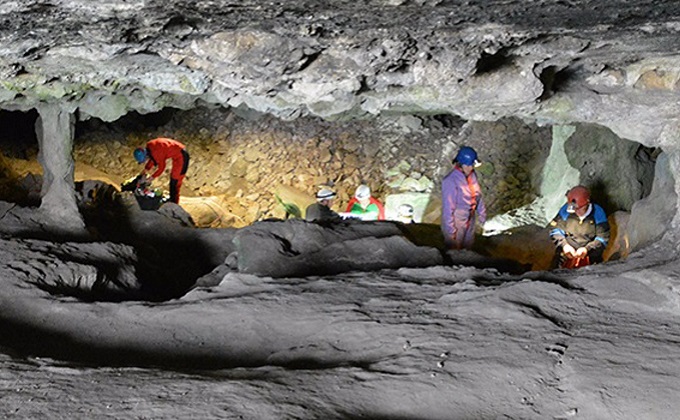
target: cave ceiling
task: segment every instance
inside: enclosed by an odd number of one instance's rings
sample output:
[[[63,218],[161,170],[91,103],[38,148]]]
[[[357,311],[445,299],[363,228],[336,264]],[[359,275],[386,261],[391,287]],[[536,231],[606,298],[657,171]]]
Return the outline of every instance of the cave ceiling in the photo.
[[[469,120],[493,120],[513,116],[543,125],[582,122],[607,126],[618,135],[651,146],[671,147],[676,144],[680,58],[677,54],[680,5],[673,1],[500,1],[374,0],[362,2],[346,1],[282,1],[72,0],[4,1],[0,6],[0,109],[25,111],[53,102],[84,120],[93,117],[112,122],[131,111],[150,113],[169,107],[185,109],[207,105],[251,109],[287,120],[309,115],[329,120],[365,118],[388,113],[453,114]]]

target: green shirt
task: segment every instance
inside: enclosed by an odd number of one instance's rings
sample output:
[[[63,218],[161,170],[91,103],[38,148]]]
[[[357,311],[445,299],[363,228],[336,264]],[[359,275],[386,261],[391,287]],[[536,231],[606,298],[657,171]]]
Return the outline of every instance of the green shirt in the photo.
[[[357,214],[361,215],[362,220],[378,220],[379,214],[379,209],[377,205],[373,203],[371,203],[364,209],[358,201],[351,206],[350,213]]]

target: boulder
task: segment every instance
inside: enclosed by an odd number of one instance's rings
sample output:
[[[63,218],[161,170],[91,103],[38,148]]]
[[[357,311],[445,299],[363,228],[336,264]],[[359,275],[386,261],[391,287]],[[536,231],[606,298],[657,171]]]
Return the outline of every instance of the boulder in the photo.
[[[261,222],[240,230],[234,238],[237,255],[237,268],[239,272],[274,277],[298,277],[312,275],[325,275],[357,270],[364,271],[404,267],[421,267],[441,264],[443,260],[439,251],[435,248],[418,246],[406,239],[396,224],[385,222],[345,222],[334,224],[317,224],[295,219],[284,221],[271,221]]]

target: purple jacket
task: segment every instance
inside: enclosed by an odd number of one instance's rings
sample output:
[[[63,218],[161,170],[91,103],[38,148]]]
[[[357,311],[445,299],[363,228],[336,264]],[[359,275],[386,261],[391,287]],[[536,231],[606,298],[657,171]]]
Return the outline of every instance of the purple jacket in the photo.
[[[442,181],[442,230],[446,237],[451,237],[455,231],[454,223],[462,221],[474,227],[475,211],[479,216],[479,220],[482,224],[486,222],[486,208],[482,198],[481,189],[474,171],[467,177],[457,165]]]

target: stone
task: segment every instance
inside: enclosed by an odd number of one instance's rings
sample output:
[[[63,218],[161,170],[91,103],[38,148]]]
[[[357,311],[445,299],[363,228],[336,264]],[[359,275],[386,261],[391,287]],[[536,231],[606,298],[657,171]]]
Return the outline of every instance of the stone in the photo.
[[[37,130],[40,147],[38,159],[43,168],[43,184],[41,192],[41,202],[40,209],[44,216],[46,222],[54,229],[58,231],[78,233],[84,234],[85,224],[78,210],[75,198],[75,190],[73,177],[74,163],[71,154],[73,142],[74,116],[71,112],[56,105],[45,105],[40,108]]]
[[[648,245],[666,235],[671,236],[675,234],[668,226],[673,226],[674,218],[677,213],[677,186],[673,178],[670,174],[672,162],[667,154],[660,154],[657,160],[654,181],[651,193],[646,197],[634,203],[626,227],[630,244],[628,249],[635,250]]]
[[[282,172],[306,173],[300,188],[310,196],[321,178],[338,180],[342,200],[362,178],[371,179],[382,191],[397,190],[413,171],[435,182],[407,188],[437,194],[438,183],[449,167],[447,160],[460,144],[476,146],[485,164],[478,169],[491,216],[524,207],[535,199],[550,214],[563,198],[563,183],[604,181],[597,197],[608,201],[609,210],[629,211],[634,202],[650,192],[654,159],[640,163],[636,151],[608,153],[608,142],[635,140],[648,149],[662,147],[669,154],[677,142],[677,101],[667,101],[677,83],[679,62],[666,32],[653,30],[642,14],[631,17],[630,26],[620,32],[594,24],[584,36],[562,36],[575,23],[566,21],[516,32],[511,24],[485,25],[478,33],[460,29],[465,21],[440,19],[452,6],[435,0],[424,16],[403,16],[400,6],[381,10],[380,19],[389,17],[390,27],[348,28],[339,36],[326,26],[297,21],[296,14],[280,14],[270,5],[259,5],[262,15],[245,8],[229,12],[232,17],[248,16],[223,28],[224,16],[211,16],[212,30],[196,24],[190,33],[172,14],[173,0],[168,8],[139,7],[150,16],[158,16],[158,22],[172,22],[166,30],[137,32],[130,20],[121,19],[115,2],[83,9],[84,15],[72,13],[61,3],[53,7],[82,27],[81,32],[64,32],[72,26],[55,24],[37,9],[23,9],[11,2],[3,6],[7,22],[0,33],[23,42],[7,42],[0,56],[2,110],[30,111],[51,100],[78,114],[79,123],[96,124],[111,120],[118,131],[130,117],[174,109],[175,118],[142,132],[111,132],[91,141],[86,152],[77,152],[78,159],[123,180],[136,170],[128,152],[152,135],[177,135],[191,145],[192,166],[185,182],[185,191],[201,195],[261,192]],[[563,159],[548,158],[549,145],[560,136],[560,126],[577,130]],[[86,16],[113,9],[110,19],[141,38],[118,39],[123,32],[102,30],[99,19]],[[592,150],[599,158],[583,162],[583,149],[572,145],[594,137],[601,147]],[[343,2],[328,20],[329,26],[352,16],[356,9]],[[549,20],[538,4],[531,4],[520,15]],[[455,16],[476,17],[474,5],[456,5]],[[29,34],[33,15],[50,30]],[[491,2],[495,10],[512,10],[514,3]],[[619,14],[626,4],[601,5]],[[271,205],[264,196],[257,203],[263,211]],[[127,150],[106,148],[118,140]],[[286,161],[285,169],[262,162]],[[608,19],[606,13],[592,17],[593,23]],[[300,26],[313,30],[307,36],[300,36]],[[436,26],[438,40],[431,38],[431,24]],[[240,162],[239,158],[259,167],[256,171]],[[663,17],[658,25],[675,25]],[[498,15],[491,14],[488,22],[498,22]],[[503,15],[512,22],[518,14]],[[604,170],[611,161],[614,172]],[[309,10],[320,10],[314,1]],[[428,20],[427,30],[418,24]],[[295,178],[283,177],[291,185]]]
[[[442,262],[442,256],[436,248],[418,247],[401,236],[401,232],[393,224],[361,222],[354,223],[324,224],[309,223],[301,220],[292,219],[284,222],[261,222],[242,230],[234,239],[238,256],[238,272],[274,277],[285,277],[330,274],[356,270],[375,270],[385,268],[425,266]],[[371,249],[375,251],[367,254],[364,249]]]
[[[230,175],[237,177],[245,177],[248,173],[248,162],[243,159],[237,159],[231,166],[229,169]]]

